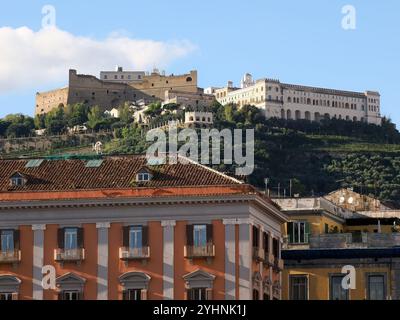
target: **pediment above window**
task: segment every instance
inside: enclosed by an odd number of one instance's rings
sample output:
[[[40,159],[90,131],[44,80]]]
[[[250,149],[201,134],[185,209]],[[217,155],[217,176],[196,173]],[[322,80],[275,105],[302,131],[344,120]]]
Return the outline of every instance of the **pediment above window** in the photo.
[[[211,288],[213,287],[213,283],[215,279],[215,276],[200,269],[186,275],[182,277],[186,283],[186,285],[188,289],[197,288]]]
[[[62,276],[61,276],[56,279],[56,286],[61,290],[80,290],[82,291],[86,282],[86,279],[73,273],[68,273]]]
[[[140,272],[129,272],[122,274],[119,278],[119,280],[121,284],[125,289],[125,290],[134,289],[147,289],[151,278],[150,276],[144,273]]]
[[[0,275],[0,293],[3,292],[19,292],[19,287],[21,283],[21,280],[18,278],[14,276],[10,275]]]

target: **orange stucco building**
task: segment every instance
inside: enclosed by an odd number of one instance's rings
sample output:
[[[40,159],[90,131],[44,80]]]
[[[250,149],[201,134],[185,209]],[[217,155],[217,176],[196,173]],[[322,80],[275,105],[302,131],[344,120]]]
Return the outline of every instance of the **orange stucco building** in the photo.
[[[280,253],[282,241],[281,227],[288,219],[272,201],[247,184],[193,162],[149,166],[143,156],[114,156],[92,160],[70,159],[0,160],[0,299],[70,300],[81,299],[85,300],[204,299],[281,299],[282,262]],[[51,280],[55,280],[55,286],[51,286]]]

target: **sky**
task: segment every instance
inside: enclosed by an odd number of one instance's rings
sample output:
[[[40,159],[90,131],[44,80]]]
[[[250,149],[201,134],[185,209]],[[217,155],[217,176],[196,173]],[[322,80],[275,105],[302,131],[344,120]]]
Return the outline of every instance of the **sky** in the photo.
[[[124,0],[102,1],[15,0],[11,1],[2,0],[0,6],[0,116],[18,112],[33,115],[36,92],[48,90],[67,85],[69,68],[75,68],[80,73],[99,75],[101,70],[113,70],[117,64],[131,70],[150,70],[155,67],[168,73],[181,74],[198,69],[199,87],[223,86],[231,79],[237,86],[244,73],[249,72],[256,78],[278,78],[281,82],[356,91],[375,90],[380,92],[382,114],[391,118],[400,128],[400,90],[398,76],[400,72],[400,0],[302,0],[250,0],[244,1],[212,0],[193,1],[185,0],[163,0],[141,1]],[[355,28],[344,29],[341,21],[349,15],[342,12],[343,7],[349,5],[355,9]]]

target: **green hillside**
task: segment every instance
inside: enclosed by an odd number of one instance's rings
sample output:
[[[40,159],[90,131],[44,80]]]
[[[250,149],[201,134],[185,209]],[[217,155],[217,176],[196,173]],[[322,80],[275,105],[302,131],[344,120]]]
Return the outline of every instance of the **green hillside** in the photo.
[[[214,127],[220,130],[225,128],[234,129],[255,128],[255,172],[246,180],[260,188],[265,188],[264,179],[269,178],[269,187],[272,192],[289,195],[291,180],[292,194],[298,193],[303,196],[323,194],[341,187],[351,187],[360,192],[375,196],[400,208],[400,134],[390,120],[384,118],[382,126],[369,125],[364,123],[333,119],[314,122],[303,120],[296,121],[276,119],[267,120],[255,106],[245,106],[239,110],[233,105],[222,106],[216,102],[212,109],[214,116]],[[0,121],[0,136],[18,136],[17,133],[28,134],[36,125],[36,129],[45,128],[53,134],[59,134],[66,130],[67,125],[85,124],[92,130],[111,130],[115,138],[104,144],[106,154],[144,153],[149,145],[145,141],[146,131],[142,125],[132,122],[132,118],[126,106],[121,108],[122,118],[118,119],[105,118],[96,108],[88,109],[81,105],[67,107],[66,111],[56,110],[47,116],[33,120],[19,116],[10,116]],[[162,124],[169,120],[183,119],[183,112],[178,110],[175,104],[163,109],[156,103],[146,114],[152,117],[151,127]],[[79,147],[48,150],[44,153],[35,152],[35,156],[61,154],[92,154],[90,146]],[[216,169],[233,174],[234,166],[219,165]]]

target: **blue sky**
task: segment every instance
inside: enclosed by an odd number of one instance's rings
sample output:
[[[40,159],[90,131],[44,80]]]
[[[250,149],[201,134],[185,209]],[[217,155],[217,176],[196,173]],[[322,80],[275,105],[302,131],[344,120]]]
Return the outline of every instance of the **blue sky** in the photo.
[[[398,76],[400,72],[400,24],[398,17],[400,10],[400,2],[396,0],[375,1],[371,0],[319,0],[289,1],[251,0],[247,1],[205,0],[200,2],[177,0],[130,1],[126,0],[100,1],[15,0],[2,2],[0,14],[0,27],[9,27],[13,30],[25,26],[36,33],[41,29],[43,5],[49,4],[55,6],[57,28],[69,33],[73,39],[85,38],[101,43],[112,34],[141,41],[148,40],[163,44],[176,44],[183,47],[182,52],[167,54],[171,47],[165,46],[165,52],[151,59],[138,60],[138,66],[154,64],[161,67],[169,73],[184,73],[196,68],[199,73],[199,86],[223,86],[230,79],[237,84],[244,73],[249,71],[256,78],[266,77],[277,78],[284,82],[358,91],[379,90],[382,96],[382,113],[390,117],[400,126],[400,94]],[[35,59],[44,58],[41,52],[31,52],[30,48],[17,46],[8,52],[8,61],[0,62],[0,84],[14,83],[6,90],[0,90],[0,116],[17,111],[33,115],[35,92],[67,84],[67,66],[63,67],[65,73],[56,72],[52,57],[37,63]],[[97,74],[102,68],[113,69],[115,65],[129,60],[121,58],[115,49],[115,61],[107,52],[99,58],[94,54],[90,54],[91,72]],[[341,27],[342,7],[349,4],[355,6],[357,21],[355,30],[345,30]],[[11,79],[15,65],[14,56],[20,67],[27,70],[27,74],[18,69],[15,73],[22,81],[15,84]],[[14,45],[12,37],[4,38],[0,50]],[[79,69],[85,71],[85,60],[75,62]],[[59,51],[53,49],[54,55],[63,55],[65,48]],[[35,64],[43,70],[43,74],[39,75]],[[132,55],[141,54],[134,50]],[[124,65],[128,70],[132,66]],[[43,75],[52,75],[47,79]]]

